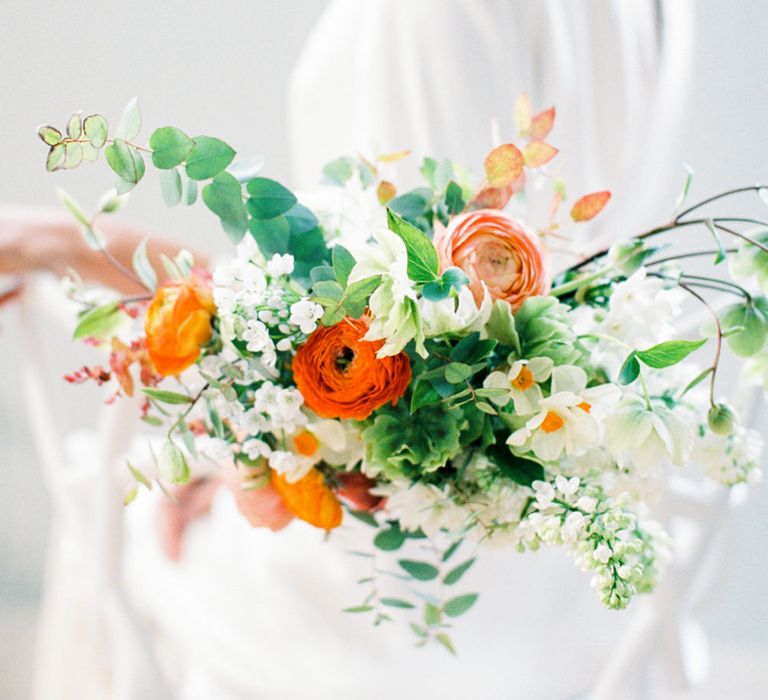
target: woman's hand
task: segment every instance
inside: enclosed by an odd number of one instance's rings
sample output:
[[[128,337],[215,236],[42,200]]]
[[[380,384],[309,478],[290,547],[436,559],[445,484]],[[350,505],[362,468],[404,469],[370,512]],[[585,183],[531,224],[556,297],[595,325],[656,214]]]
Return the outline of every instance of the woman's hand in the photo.
[[[223,474],[223,482],[230,490],[234,496],[237,507],[240,512],[253,527],[266,527],[275,532],[281,530],[293,519],[293,515],[286,507],[282,499],[275,489],[269,484],[258,488],[244,489],[244,476],[243,469],[226,468]]]

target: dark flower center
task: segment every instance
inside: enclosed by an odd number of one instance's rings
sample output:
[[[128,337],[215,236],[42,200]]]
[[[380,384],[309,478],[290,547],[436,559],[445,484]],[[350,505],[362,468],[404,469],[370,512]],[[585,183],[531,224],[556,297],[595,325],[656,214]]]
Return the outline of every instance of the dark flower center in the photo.
[[[337,354],[335,361],[336,366],[341,372],[345,372],[350,364],[354,360],[355,354],[351,347],[344,346]]]

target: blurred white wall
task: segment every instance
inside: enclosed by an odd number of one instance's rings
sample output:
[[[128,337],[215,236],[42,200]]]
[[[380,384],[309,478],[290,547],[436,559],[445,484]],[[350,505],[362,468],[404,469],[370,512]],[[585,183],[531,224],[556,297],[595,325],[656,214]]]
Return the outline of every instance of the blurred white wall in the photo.
[[[43,121],[62,126],[71,111],[101,111],[114,121],[129,97],[140,95],[147,133],[157,126],[174,123],[192,134],[207,133],[223,137],[243,155],[264,154],[270,176],[289,178],[284,109],[287,77],[308,32],[326,4],[324,0],[233,0],[217,3],[82,0],[70,5],[40,0],[0,0],[0,103],[2,107],[2,145],[0,165],[0,202],[56,206],[55,187],[61,185],[88,207],[112,180],[103,162],[71,173],[45,174],[45,150],[33,131]],[[737,3],[699,0],[697,39],[684,153],[696,172],[692,196],[696,198],[734,184],[768,181],[768,48],[768,7],[763,0],[741,0]],[[0,699],[25,697],[45,542],[46,502],[18,393],[17,310],[0,308],[0,693]],[[758,697],[753,659],[768,659],[768,547],[768,487],[758,486],[736,517],[720,591],[708,610],[705,623],[720,654],[717,668],[731,678],[717,697],[741,698]],[[157,185],[140,186],[124,216],[193,247],[211,250],[225,242],[217,224],[201,205],[188,210],[165,210]],[[60,375],[86,361],[87,350],[73,347],[61,333],[51,333],[55,359],[50,379],[76,409],[61,419],[65,425],[85,424],[99,404],[98,392],[58,384]]]

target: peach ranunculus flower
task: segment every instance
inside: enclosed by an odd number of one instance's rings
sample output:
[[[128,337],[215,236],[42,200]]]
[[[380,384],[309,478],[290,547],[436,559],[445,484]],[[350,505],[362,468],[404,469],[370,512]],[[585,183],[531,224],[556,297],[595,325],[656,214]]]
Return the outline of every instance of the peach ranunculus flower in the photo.
[[[478,305],[483,300],[485,286],[492,297],[507,301],[516,309],[530,296],[546,294],[549,290],[551,282],[544,249],[538,236],[523,223],[500,211],[491,209],[483,209],[459,215],[450,222],[447,228],[436,231],[434,241],[440,260],[441,270],[454,266],[462,269],[470,279],[470,288]]]
[[[209,288],[202,279],[193,276],[183,280],[171,282],[159,288],[148,309],[145,322],[145,330],[149,355],[158,373],[165,376],[178,374],[193,364],[200,356],[200,347],[210,339],[212,334],[211,320],[216,308]]]
[[[411,377],[410,361],[405,353],[379,358],[376,354],[383,341],[367,341],[363,339],[368,329],[367,319],[345,318],[331,327],[318,327],[298,349],[293,361],[294,380],[305,401],[305,405],[323,418],[349,418],[360,420],[367,418],[374,410],[390,402],[395,405],[408,387]]]

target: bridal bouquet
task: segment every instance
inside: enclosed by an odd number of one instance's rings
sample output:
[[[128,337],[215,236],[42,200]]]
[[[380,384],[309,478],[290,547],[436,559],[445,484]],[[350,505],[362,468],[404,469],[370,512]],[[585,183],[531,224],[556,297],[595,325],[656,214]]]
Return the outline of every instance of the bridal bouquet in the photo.
[[[472,607],[478,595],[455,590],[475,559],[455,555],[477,545],[506,546],[523,551],[558,545],[592,576],[592,583],[604,605],[623,609],[636,594],[652,590],[668,552],[667,535],[647,515],[672,466],[703,465],[707,476],[728,485],[759,479],[760,435],[740,425],[736,410],[718,394],[717,377],[724,343],[748,364],[748,371],[768,388],[768,299],[755,290],[768,291],[768,223],[743,217],[703,215],[700,210],[739,192],[767,193],[759,186],[740,188],[684,208],[690,175],[670,222],[587,256],[574,244],[574,230],[600,213],[611,194],[597,191],[577,199],[561,218],[567,193],[552,161],[559,151],[547,142],[556,115],[553,108],[534,115],[524,96],[514,108],[518,142],[498,145],[487,156],[479,179],[451,160],[422,160],[422,186],[400,192],[393,174],[408,152],[339,158],[324,168],[324,187],[302,197],[259,173],[260,163],[235,161],[235,150],[214,136],[190,136],[171,125],[154,130],[145,147],[136,142],[142,119],[133,100],[111,136],[104,116],[71,117],[64,132],[47,125],[38,132],[49,148],[48,170],[69,169],[103,155],[117,177],[116,189],[90,217],[66,194],[61,197],[81,226],[87,243],[114,263],[96,219],[116,211],[152,161],[167,205],[193,204],[199,194],[237,248],[210,273],[196,267],[187,251],[164,261],[164,280],[150,264],[145,240],[134,253],[133,270],[121,269],[147,287],[145,296],[126,298],[88,290],[70,278],[71,295],[85,304],[74,335],[110,350],[108,367],[85,367],[67,378],[71,381],[116,381],[117,394],[131,395],[140,381],[144,420],[167,431],[165,443],[155,455],[156,474],[146,474],[129,464],[136,483],[125,500],[132,500],[140,486],[184,484],[200,461],[235,461],[246,489],[270,489],[295,517],[330,533],[349,515],[370,524],[372,545],[392,558],[360,582],[369,593],[349,612],[370,613],[377,624],[405,614],[420,644],[435,640],[451,650],[450,621]],[[708,319],[679,338],[684,304],[699,305]],[[704,247],[675,252],[676,231],[703,232]],[[687,272],[683,265],[696,257],[730,273],[730,278]],[[548,212],[534,216],[525,212],[529,198],[550,190]],[[549,255],[569,245],[575,265],[554,271]],[[380,592],[380,577],[392,577],[403,589],[397,598]],[[726,306],[713,305],[712,295],[733,297]]]

